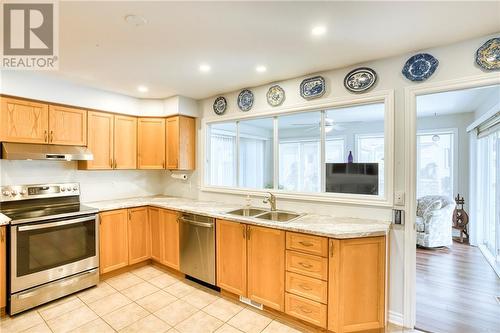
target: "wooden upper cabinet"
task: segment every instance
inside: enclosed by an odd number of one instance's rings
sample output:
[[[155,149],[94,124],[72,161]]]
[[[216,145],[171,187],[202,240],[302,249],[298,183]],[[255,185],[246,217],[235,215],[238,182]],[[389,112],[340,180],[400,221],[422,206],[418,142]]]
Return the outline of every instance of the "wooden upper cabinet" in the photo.
[[[128,237],[129,265],[130,265],[150,259],[150,231],[148,215],[148,207],[140,207],[138,208],[128,209]]]
[[[6,264],[7,256],[6,258],[7,253],[6,248],[6,239],[7,235],[6,232],[7,227],[3,226],[0,229],[0,309],[5,307],[7,302],[6,283],[7,275]]]
[[[100,270],[101,274],[107,273],[120,268],[128,266],[129,259],[128,240],[128,217],[126,209],[104,212],[100,214],[100,232],[99,236],[100,250]]]
[[[138,118],[138,169],[165,169],[165,138],[166,140],[165,131],[165,118]]]
[[[81,109],[51,105],[49,107],[49,143],[52,144],[64,145],[87,146],[87,111]]]
[[[247,226],[247,237],[248,255],[247,259],[248,269],[248,298],[269,307],[280,311],[284,311],[285,278],[285,232],[281,230],[252,226]]]
[[[48,143],[48,113],[48,105],[42,103],[32,102],[20,99],[0,97],[1,101],[0,120],[0,141],[27,143]]]
[[[191,170],[195,169],[195,140],[196,122],[194,118],[183,116],[177,116],[173,117],[166,118],[166,130],[167,136],[166,143],[167,169],[176,170]]]
[[[88,111],[88,148],[93,154],[93,160],[89,161],[79,161],[78,166],[81,169],[85,169],[104,170],[113,168],[113,133],[114,129],[113,122],[114,116],[108,113]]]
[[[114,115],[114,169],[137,169],[137,118],[135,117],[119,115]]]
[[[178,216],[178,212],[161,209],[160,212],[160,219],[162,235],[163,250],[163,257],[161,262],[165,265],[175,269],[179,270],[180,266],[179,253],[179,224],[177,220]]]
[[[150,244],[151,250],[151,258],[156,261],[161,263],[163,259],[163,225],[160,221],[160,208],[150,207],[148,209],[149,219],[151,238]]]
[[[247,256],[246,225],[234,222],[217,219],[216,226],[217,284],[218,287],[238,295],[247,297]]]
[[[328,329],[338,333],[379,329],[385,327],[385,261],[386,253],[385,236],[374,237],[340,240],[330,239],[329,273],[328,324]]]

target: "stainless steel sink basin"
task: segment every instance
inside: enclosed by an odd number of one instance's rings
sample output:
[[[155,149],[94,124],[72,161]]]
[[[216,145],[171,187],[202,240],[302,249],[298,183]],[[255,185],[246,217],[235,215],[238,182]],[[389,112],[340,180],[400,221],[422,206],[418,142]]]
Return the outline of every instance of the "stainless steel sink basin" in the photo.
[[[238,209],[231,211],[227,212],[226,214],[242,216],[253,217],[266,212],[268,211],[264,209],[254,208],[241,208],[243,209]]]
[[[266,213],[265,213],[255,216],[256,218],[274,221],[281,222],[288,222],[301,216],[300,214],[290,212],[280,211],[271,211]]]

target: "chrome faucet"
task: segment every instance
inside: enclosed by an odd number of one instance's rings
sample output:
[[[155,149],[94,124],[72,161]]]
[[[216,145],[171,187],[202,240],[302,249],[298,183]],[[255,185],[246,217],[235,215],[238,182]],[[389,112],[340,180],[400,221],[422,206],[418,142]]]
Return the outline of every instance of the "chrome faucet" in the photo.
[[[272,193],[268,192],[268,194],[269,196],[264,197],[263,202],[264,203],[269,203],[271,207],[271,211],[276,211],[276,198]]]

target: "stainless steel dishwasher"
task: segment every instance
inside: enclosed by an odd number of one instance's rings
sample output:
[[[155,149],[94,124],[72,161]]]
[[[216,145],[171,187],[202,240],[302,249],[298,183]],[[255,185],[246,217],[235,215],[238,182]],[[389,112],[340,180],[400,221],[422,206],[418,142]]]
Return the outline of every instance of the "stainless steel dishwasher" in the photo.
[[[184,213],[179,217],[180,227],[180,268],[181,272],[194,278],[215,286],[215,219],[209,217],[198,215]]]

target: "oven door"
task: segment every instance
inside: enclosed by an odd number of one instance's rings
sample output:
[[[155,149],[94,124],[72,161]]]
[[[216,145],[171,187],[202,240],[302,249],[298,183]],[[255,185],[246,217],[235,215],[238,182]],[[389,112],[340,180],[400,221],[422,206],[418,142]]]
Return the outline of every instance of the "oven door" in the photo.
[[[39,223],[33,223],[22,225],[11,225],[11,294],[36,286],[53,281],[91,269],[97,268],[99,263],[98,250],[98,219],[96,215],[82,217],[50,220]]]

